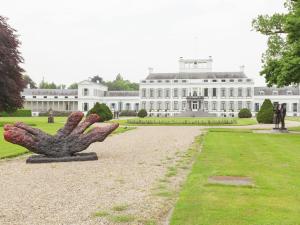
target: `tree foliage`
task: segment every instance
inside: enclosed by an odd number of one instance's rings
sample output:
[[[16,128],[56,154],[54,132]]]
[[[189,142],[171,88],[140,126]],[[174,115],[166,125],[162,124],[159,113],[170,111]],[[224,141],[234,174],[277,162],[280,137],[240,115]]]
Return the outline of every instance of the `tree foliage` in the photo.
[[[139,90],[139,84],[137,83],[131,82],[128,80],[124,80],[122,76],[119,74],[118,74],[115,79],[116,80],[106,82],[104,83],[108,88],[109,91],[135,91]]]
[[[257,31],[264,35],[268,36],[268,48],[262,57],[263,68],[260,74],[265,77],[268,86],[277,85],[278,87],[287,86],[291,84],[296,84],[300,83],[300,0],[286,0],[285,5],[288,11],[287,13],[276,13],[272,15],[260,15],[252,21],[252,27]]]
[[[112,113],[108,106],[106,104],[102,103],[101,104],[97,102],[94,106],[88,113],[88,115],[95,113],[96,114],[100,116],[100,122],[102,122],[107,121],[112,119],[113,117]]]
[[[52,83],[42,80],[39,84],[39,88],[42,89],[65,89],[66,87],[66,85],[64,84],[60,84],[58,85],[53,82],[50,82]]]
[[[11,112],[17,109],[22,107],[23,102],[20,93],[24,89],[25,85],[22,75],[24,71],[20,66],[23,60],[19,51],[20,42],[16,34],[16,30],[11,27],[7,22],[7,19],[1,16],[0,17],[0,111],[4,111]]]
[[[28,84],[31,89],[36,89],[37,87],[35,82],[27,75],[23,75],[23,79],[25,83],[25,86],[28,87]]]
[[[256,117],[258,122],[261,123],[268,124],[272,124],[273,122],[274,111],[273,110],[273,105],[270,99],[265,99],[261,107],[259,112],[258,112]]]
[[[73,83],[69,85],[68,89],[78,89],[78,83]]]

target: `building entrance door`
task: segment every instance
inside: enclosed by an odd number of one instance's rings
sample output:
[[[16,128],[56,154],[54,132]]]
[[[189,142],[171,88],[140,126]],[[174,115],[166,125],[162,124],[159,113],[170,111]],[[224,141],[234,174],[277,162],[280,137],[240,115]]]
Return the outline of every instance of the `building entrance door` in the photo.
[[[198,102],[197,101],[193,101],[192,104],[192,109],[193,111],[197,111],[198,109]]]

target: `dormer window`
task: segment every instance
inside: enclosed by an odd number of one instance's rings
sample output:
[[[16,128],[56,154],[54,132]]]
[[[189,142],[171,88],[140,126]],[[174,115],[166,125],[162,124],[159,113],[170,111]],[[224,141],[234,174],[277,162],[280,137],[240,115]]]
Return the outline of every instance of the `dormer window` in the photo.
[[[292,91],[288,90],[287,93],[287,95],[292,95]]]
[[[234,82],[234,79],[230,79],[230,82]]]
[[[243,80],[242,79],[238,79],[238,82],[242,82]]]
[[[188,81],[186,80],[182,80],[182,83],[186,83]]]
[[[144,80],[142,80],[142,83],[146,83],[146,81]]]
[[[161,83],[163,81],[159,80],[158,79],[158,83]]]
[[[208,80],[204,80],[204,82],[208,82]]]
[[[222,79],[221,82],[226,82],[226,80],[224,79]]]
[[[264,95],[264,91],[259,91],[259,95]]]
[[[169,83],[171,81],[169,80],[165,80],[166,83]]]
[[[178,83],[178,80],[174,80],[174,83]]]
[[[278,95],[278,91],[275,91],[274,89],[273,94],[274,95]]]
[[[154,83],[154,81],[152,80],[150,80],[150,83]]]
[[[212,82],[217,82],[217,80],[212,80]]]

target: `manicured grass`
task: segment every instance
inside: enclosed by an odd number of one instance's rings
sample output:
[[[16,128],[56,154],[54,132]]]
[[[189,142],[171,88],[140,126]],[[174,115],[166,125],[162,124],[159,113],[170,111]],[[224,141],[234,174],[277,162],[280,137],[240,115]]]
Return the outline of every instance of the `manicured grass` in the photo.
[[[113,120],[116,121],[122,125],[135,126],[166,126],[164,125],[171,126],[181,126],[179,125],[186,126],[223,126],[221,125],[237,126],[250,125],[257,124],[256,120],[252,118],[241,119],[237,118],[163,118],[151,117],[148,117],[144,118],[136,118],[124,120]]]
[[[295,121],[299,121],[300,123],[300,117],[286,117],[286,120]]]
[[[51,124],[47,124],[47,117],[0,117],[0,159],[13,157],[24,154],[28,152],[25,148],[21,147],[22,146],[15,145],[5,141],[3,137],[3,125],[6,124],[10,124],[15,122],[20,121],[40,129],[46,132],[51,134],[55,134],[57,130],[63,126],[67,118],[65,117],[55,117],[55,123]],[[117,134],[125,132],[134,129],[133,127],[119,127],[118,129],[113,132]]]
[[[171,225],[210,225],[214,224],[231,225],[259,225],[267,225],[271,224],[290,225],[299,224],[300,218],[300,178],[299,174],[300,168],[300,136],[292,134],[261,134],[246,132],[223,132],[219,129],[216,133],[212,128],[204,138],[202,151],[199,155],[186,182],[183,187],[178,201],[176,204],[171,220]],[[244,176],[252,178],[255,183],[255,187],[242,187],[218,185],[209,185],[207,181],[208,177],[217,175]]]

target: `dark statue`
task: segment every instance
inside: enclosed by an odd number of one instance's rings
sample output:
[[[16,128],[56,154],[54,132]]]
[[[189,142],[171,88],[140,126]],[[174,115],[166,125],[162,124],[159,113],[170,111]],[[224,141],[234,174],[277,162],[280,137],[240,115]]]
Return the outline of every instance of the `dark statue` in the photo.
[[[48,123],[54,123],[53,111],[51,107],[48,112]]]
[[[4,136],[5,140],[14,144],[18,144],[39,155],[34,155],[26,160],[30,163],[43,162],[74,161],[97,160],[97,156],[94,152],[88,153],[78,153],[88,148],[92,143],[104,141],[107,136],[117,128],[120,124],[110,124],[104,127],[96,127],[86,132],[84,131],[101,118],[95,114],[89,115],[82,123],[81,121],[84,116],[83,112],[74,112],[69,117],[64,127],[58,130],[58,132],[54,135],[48,134],[39,129],[31,127],[23,123],[18,122],[13,125],[4,125]]]
[[[286,130],[285,125],[286,108],[286,103],[282,103],[280,106],[280,104],[276,104],[274,107],[274,121],[275,127],[272,129],[277,130]],[[281,127],[280,125],[281,123]]]

